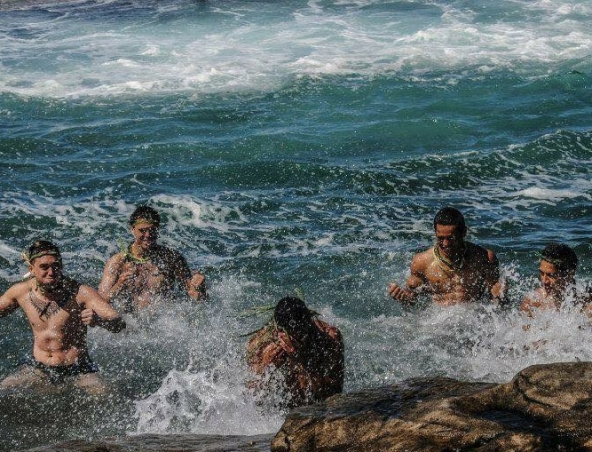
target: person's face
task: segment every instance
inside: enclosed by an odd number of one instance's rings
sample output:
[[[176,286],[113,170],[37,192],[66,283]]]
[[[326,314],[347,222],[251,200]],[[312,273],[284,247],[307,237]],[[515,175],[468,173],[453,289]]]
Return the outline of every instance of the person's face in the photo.
[[[560,295],[570,281],[570,277],[560,273],[557,266],[545,260],[540,260],[539,275],[542,287],[547,294],[551,294]]]
[[[445,255],[450,255],[463,249],[464,241],[465,231],[454,225],[442,225],[436,224],[435,231],[436,243],[440,251]]]
[[[155,224],[149,223],[138,223],[131,228],[131,231],[134,237],[134,243],[138,246],[144,249],[148,249],[152,247],[156,242],[158,238],[158,228]]]
[[[47,255],[34,259],[33,263],[29,265],[29,272],[33,275],[40,286],[48,288],[54,288],[60,283],[62,276],[62,266],[61,261],[57,256]]]

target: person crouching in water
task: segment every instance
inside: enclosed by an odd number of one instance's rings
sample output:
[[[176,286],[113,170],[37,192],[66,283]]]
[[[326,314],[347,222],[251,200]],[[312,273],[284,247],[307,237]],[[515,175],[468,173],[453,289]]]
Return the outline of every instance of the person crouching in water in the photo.
[[[309,310],[301,299],[294,297],[285,297],[280,300],[274,310],[273,318],[251,338],[247,345],[247,361],[251,371],[261,377],[261,383],[264,376],[272,377],[273,373],[279,372],[288,393],[284,405],[290,408],[324,400],[328,397],[342,392],[344,380],[344,350],[342,336],[338,329],[319,319]],[[266,391],[273,390],[267,384]],[[268,382],[273,382],[272,378]]]
[[[21,308],[27,317],[33,333],[33,349],[32,358],[22,363],[15,373],[5,378],[0,384],[0,388],[33,388],[48,383],[61,383],[71,378],[75,385],[93,394],[101,394],[107,389],[96,374],[97,368],[89,357],[87,343],[87,326],[100,326],[115,333],[125,328],[125,323],[117,312],[90,287],[79,283],[63,274],[61,253],[57,246],[48,241],[41,240],[34,243],[24,255],[29,271],[28,279],[13,285],[0,297],[0,318]]]

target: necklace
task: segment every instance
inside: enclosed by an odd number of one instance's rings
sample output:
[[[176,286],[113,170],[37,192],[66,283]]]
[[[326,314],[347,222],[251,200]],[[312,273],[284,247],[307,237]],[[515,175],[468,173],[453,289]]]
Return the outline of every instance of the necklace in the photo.
[[[441,255],[437,244],[433,248],[433,254],[440,269],[447,273],[460,271],[464,266],[467,247],[465,242],[463,249],[463,251],[460,262],[456,264],[451,260]],[[446,268],[441,264],[445,264],[447,268]]]
[[[48,319],[55,314],[60,311],[67,302],[67,299],[65,303],[63,295],[59,300],[51,300],[47,301],[38,299],[34,294],[34,290],[30,288],[29,295],[29,299],[32,305],[36,310],[41,318],[45,315]]]
[[[125,253],[125,258],[136,264],[143,264],[147,263],[151,260],[150,256],[142,257],[138,257],[132,254],[131,251],[127,251],[129,252]]]
[[[150,262],[151,258],[151,257],[149,253],[144,257],[138,257],[133,254],[132,249],[132,245],[134,244],[130,244],[127,248],[123,247],[121,249],[121,253],[123,254],[124,258],[136,264],[144,264]]]
[[[29,292],[29,300],[34,308],[38,311],[40,320],[44,316],[49,319],[52,316],[64,308],[76,295],[80,286],[77,282],[69,278],[64,277],[56,288],[50,291],[37,284],[36,287],[40,292],[40,293],[49,298],[49,301],[39,299],[34,293],[34,289],[32,287]]]

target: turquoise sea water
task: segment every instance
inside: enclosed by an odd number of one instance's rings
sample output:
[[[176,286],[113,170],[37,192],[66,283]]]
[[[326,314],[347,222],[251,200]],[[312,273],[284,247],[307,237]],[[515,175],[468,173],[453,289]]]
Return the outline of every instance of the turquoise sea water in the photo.
[[[580,257],[579,282],[586,286],[591,280],[592,160],[592,5],[583,1],[157,1],[106,0],[73,2],[0,1],[0,290],[4,290],[26,271],[19,253],[36,238],[51,238],[63,248],[67,273],[96,287],[105,261],[128,236],[126,220],[137,203],[153,204],[165,217],[161,241],[182,251],[193,268],[205,271],[213,299],[207,306],[197,306],[180,297],[152,313],[128,318],[128,330],[120,335],[90,331],[91,353],[115,391],[107,400],[92,400],[69,390],[52,395],[0,394],[0,450],[24,449],[65,439],[166,432],[252,434],[276,432],[285,414],[271,407],[261,409],[244,389],[243,335],[264,322],[266,317],[240,317],[247,308],[271,305],[285,294],[303,290],[310,305],[342,329],[346,343],[346,390],[391,383],[415,376],[442,375],[472,380],[507,381],[520,369],[532,363],[592,359],[592,332],[577,311],[541,315],[527,333],[514,306],[536,283],[536,252],[554,239],[573,245]],[[514,303],[509,312],[482,305],[403,311],[385,295],[388,281],[404,281],[412,253],[432,245],[431,221],[438,208],[451,204],[465,212],[471,240],[496,250]],[[29,327],[20,313],[0,320],[0,376],[6,375],[31,348]],[[530,346],[540,338],[548,341],[542,348]]]

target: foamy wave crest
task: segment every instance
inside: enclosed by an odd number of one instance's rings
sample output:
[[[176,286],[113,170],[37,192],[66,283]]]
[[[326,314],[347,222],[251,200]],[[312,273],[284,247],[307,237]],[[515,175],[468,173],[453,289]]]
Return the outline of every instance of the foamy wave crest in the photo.
[[[566,199],[582,197],[590,201],[592,197],[584,192],[565,189],[564,190],[543,188],[544,187],[532,187],[516,192],[515,195],[518,196],[540,200],[546,200],[552,202],[557,202]],[[570,181],[575,185],[588,185],[588,190],[592,189],[592,184],[588,181],[584,181],[580,184],[576,181]]]
[[[210,372],[170,371],[157,392],[136,403],[136,416],[138,420],[137,433],[160,433],[185,432],[215,434],[237,434],[250,435],[277,431],[283,419],[282,412],[264,411],[256,405],[256,399],[252,397],[240,381],[241,372],[227,370],[222,373]]]
[[[404,75],[416,75],[429,71],[475,68],[483,74],[499,68],[514,70],[524,69],[526,75],[547,75],[549,66],[587,58],[592,44],[587,25],[592,17],[591,7],[567,1],[505,3],[500,7],[478,3],[478,7],[452,2],[407,2],[401,7],[398,2],[321,2],[277,4],[271,9],[260,3],[209,2],[197,7],[193,1],[167,6],[148,4],[139,9],[111,1],[97,3],[94,8],[65,3],[31,11],[29,20],[21,11],[18,23],[11,22],[14,12],[7,12],[2,25],[6,31],[0,38],[4,58],[0,81],[0,90],[25,96],[68,97],[181,92],[201,94],[238,91],[272,91],[296,77],[354,74],[369,76],[395,72]]]

